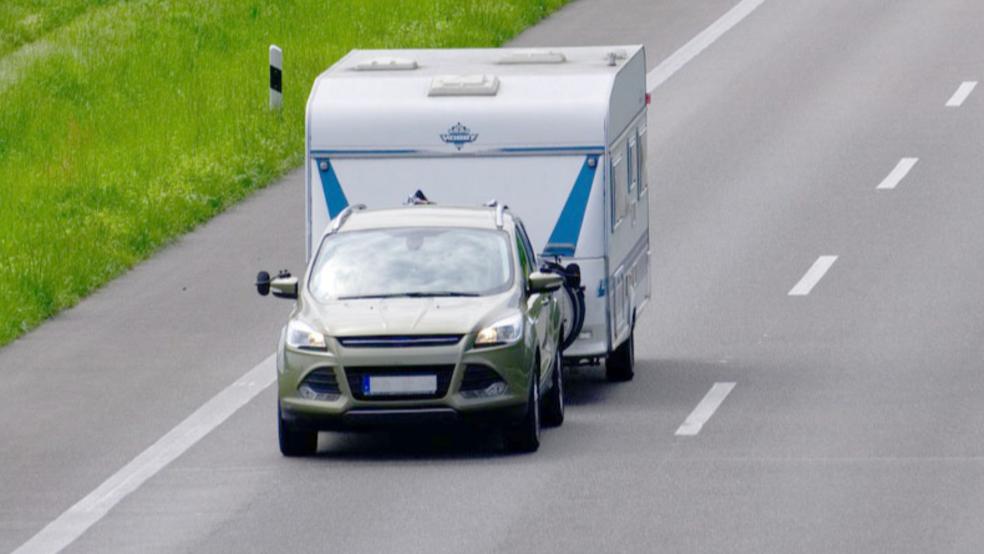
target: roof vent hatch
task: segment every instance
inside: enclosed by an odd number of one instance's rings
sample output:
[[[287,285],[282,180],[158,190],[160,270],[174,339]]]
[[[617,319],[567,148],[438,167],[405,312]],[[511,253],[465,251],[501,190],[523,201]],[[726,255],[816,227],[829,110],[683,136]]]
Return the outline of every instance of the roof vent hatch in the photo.
[[[435,76],[432,80],[428,95],[433,96],[495,96],[498,91],[500,82],[498,76],[487,74],[479,74],[477,75],[453,75]]]
[[[357,71],[378,71],[401,70],[414,70],[419,67],[416,60],[407,58],[386,57],[384,58],[376,58],[359,62],[351,68]]]
[[[519,52],[513,52],[509,53],[500,59],[498,63],[507,65],[526,64],[558,64],[567,62],[566,56],[562,52],[550,51],[523,51]]]

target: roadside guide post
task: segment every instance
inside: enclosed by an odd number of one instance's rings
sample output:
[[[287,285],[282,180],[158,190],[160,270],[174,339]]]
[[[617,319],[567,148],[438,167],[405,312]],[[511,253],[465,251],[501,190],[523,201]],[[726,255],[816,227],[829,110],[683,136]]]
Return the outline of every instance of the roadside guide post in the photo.
[[[271,110],[280,109],[282,104],[282,74],[283,60],[282,49],[275,45],[270,45],[269,50],[270,80],[270,91],[269,104]]]

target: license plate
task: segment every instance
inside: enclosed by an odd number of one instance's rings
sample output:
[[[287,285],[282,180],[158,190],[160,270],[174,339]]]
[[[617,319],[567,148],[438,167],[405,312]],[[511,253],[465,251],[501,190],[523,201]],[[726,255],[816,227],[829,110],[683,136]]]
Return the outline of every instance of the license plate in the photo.
[[[364,394],[369,396],[406,395],[426,395],[435,394],[437,390],[437,375],[414,375],[412,376],[363,376],[362,388]]]

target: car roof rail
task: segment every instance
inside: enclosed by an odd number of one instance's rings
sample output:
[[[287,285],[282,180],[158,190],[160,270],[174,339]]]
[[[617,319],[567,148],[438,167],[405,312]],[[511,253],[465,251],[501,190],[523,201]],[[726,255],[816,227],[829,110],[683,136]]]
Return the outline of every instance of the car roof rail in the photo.
[[[496,227],[500,229],[503,228],[504,222],[504,212],[509,209],[508,206],[500,203],[496,199],[492,199],[484,204],[485,207],[494,208],[496,209],[495,218]]]
[[[503,229],[504,219],[504,213],[508,206],[501,204],[497,204],[496,209],[496,225],[499,229]]]
[[[331,226],[328,234],[332,234],[338,231],[351,214],[356,211],[361,211],[367,209],[365,204],[356,204],[348,206],[331,222]]]

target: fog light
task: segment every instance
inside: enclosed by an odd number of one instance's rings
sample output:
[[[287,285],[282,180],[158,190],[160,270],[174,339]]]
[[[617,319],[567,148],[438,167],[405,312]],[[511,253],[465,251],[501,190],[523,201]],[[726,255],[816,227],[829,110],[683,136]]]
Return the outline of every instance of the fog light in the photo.
[[[496,381],[483,389],[466,391],[462,391],[461,394],[466,398],[488,398],[503,395],[507,392],[508,388],[507,384],[503,381]]]
[[[318,392],[316,391],[306,383],[303,383],[298,389],[299,394],[302,398],[310,400],[329,401],[336,400],[339,398],[339,394],[333,393]]]

